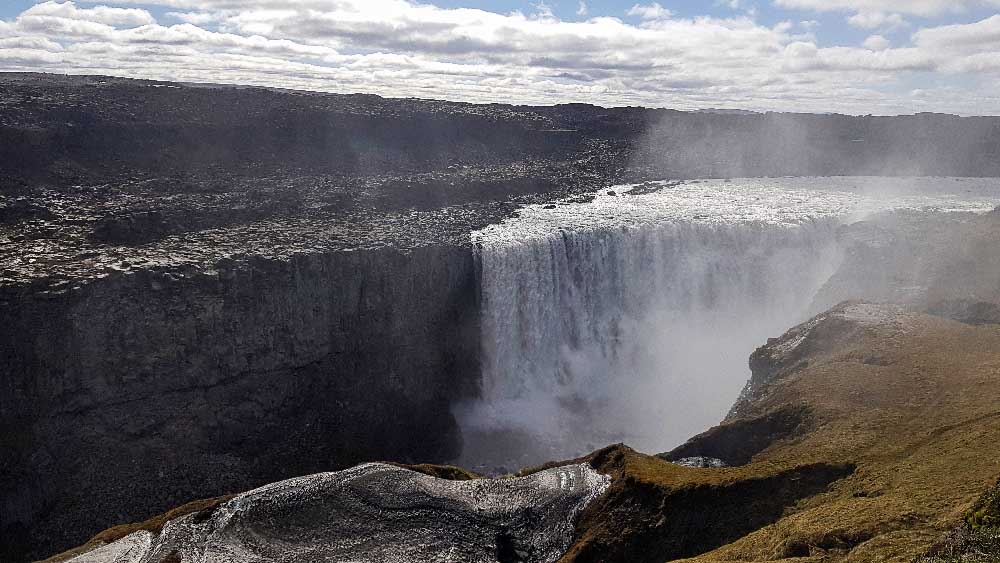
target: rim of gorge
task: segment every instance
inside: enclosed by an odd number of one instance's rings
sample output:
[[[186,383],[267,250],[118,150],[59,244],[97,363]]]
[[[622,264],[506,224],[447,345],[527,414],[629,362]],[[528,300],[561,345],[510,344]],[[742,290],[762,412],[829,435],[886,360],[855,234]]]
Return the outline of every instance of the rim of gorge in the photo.
[[[924,114],[894,117],[688,112],[575,104],[544,107],[489,105],[86,77],[0,73],[0,238],[0,560],[105,561],[281,561],[367,559],[483,561],[977,561],[996,554],[1000,351],[1000,216],[989,210],[1000,202],[1000,119]],[[642,384],[624,392],[609,376]],[[463,469],[442,464],[479,457]]]

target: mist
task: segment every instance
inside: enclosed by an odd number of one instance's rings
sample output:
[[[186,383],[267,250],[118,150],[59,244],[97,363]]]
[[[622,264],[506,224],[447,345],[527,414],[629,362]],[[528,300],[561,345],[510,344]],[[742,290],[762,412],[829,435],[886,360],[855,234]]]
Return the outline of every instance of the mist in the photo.
[[[748,357],[759,345],[841,301],[855,298],[916,305],[943,272],[928,250],[936,247],[939,259],[948,244],[933,236],[980,217],[1000,202],[1000,190],[987,181],[931,178],[842,177],[838,178],[754,179],[653,183],[605,190],[588,203],[567,202],[523,209],[518,217],[475,234],[481,275],[482,385],[480,397],[455,408],[467,442],[462,461],[482,469],[516,467],[585,454],[609,443],[622,442],[649,453],[667,451],[722,420],[749,378]]]

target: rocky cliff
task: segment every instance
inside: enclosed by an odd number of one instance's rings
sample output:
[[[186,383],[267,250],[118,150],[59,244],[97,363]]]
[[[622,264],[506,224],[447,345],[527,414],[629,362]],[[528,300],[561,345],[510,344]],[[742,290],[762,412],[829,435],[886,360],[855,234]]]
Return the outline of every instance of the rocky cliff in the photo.
[[[457,456],[461,444],[448,407],[453,400],[474,393],[478,339],[472,254],[467,249],[440,246],[402,252],[395,249],[297,256],[285,261],[258,258],[224,264],[217,270],[123,272],[57,293],[38,294],[11,290],[2,295],[6,313],[0,336],[6,371],[0,401],[5,449],[0,487],[8,550],[15,545],[54,545],[87,531],[90,522],[126,521],[170,506],[190,496],[242,490],[246,485],[353,463],[362,459],[433,460]]]

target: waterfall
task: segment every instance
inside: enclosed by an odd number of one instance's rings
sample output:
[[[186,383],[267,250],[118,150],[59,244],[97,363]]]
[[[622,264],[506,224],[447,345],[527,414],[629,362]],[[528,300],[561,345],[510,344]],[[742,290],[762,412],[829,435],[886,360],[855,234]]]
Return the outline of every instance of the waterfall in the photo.
[[[474,234],[481,269],[482,379],[480,398],[455,410],[466,436],[466,463],[514,467],[575,456],[620,440],[647,452],[664,451],[719,422],[735,400],[749,375],[746,359],[755,348],[807,318],[814,297],[842,260],[836,233],[848,217],[859,213],[864,199],[850,190],[806,191],[794,187],[770,188],[758,184],[726,185],[718,183],[665,185],[651,192],[624,196],[621,188],[597,195],[593,201],[526,208],[516,219]]]

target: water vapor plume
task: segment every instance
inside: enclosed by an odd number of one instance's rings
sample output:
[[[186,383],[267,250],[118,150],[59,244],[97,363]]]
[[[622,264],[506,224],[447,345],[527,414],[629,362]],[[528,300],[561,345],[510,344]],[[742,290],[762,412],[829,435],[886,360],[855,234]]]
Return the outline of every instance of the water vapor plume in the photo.
[[[917,259],[932,244],[935,221],[953,226],[993,208],[1000,199],[1000,187],[991,181],[926,179],[847,178],[653,182],[607,190],[590,201],[524,208],[519,217],[474,234],[481,269],[482,381],[480,397],[456,409],[468,445],[463,462],[481,469],[514,469],[552,459],[566,459],[621,440],[648,452],[665,451],[722,420],[749,376],[747,358],[755,348],[842,299],[902,300],[917,284],[926,287],[936,270]],[[911,244],[892,246],[896,239],[908,239]]]

